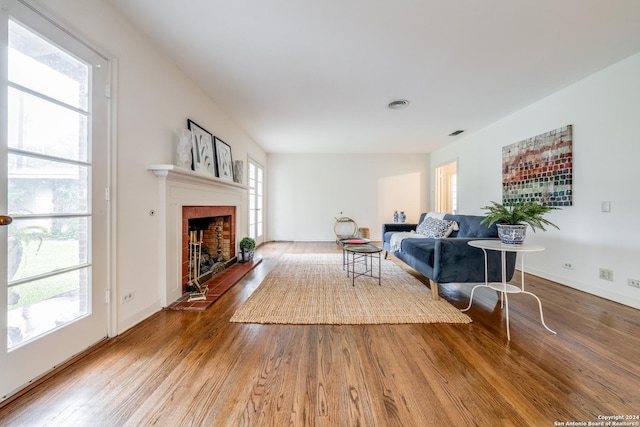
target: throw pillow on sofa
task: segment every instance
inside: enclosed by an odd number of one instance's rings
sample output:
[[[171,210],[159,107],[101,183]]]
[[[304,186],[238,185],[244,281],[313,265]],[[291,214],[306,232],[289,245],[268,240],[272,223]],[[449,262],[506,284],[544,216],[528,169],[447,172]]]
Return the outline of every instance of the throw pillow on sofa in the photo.
[[[445,238],[449,236],[454,230],[457,224],[455,221],[443,220],[431,217],[426,217],[423,221],[416,229],[416,233],[421,234],[429,238]]]

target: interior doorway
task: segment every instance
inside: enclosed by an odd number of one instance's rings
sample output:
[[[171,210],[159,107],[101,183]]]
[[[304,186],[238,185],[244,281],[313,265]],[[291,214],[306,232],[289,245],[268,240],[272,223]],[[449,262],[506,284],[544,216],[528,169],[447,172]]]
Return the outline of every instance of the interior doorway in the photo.
[[[444,164],[435,168],[435,208],[436,212],[449,213],[455,214],[458,210],[457,177],[457,160],[452,162]]]

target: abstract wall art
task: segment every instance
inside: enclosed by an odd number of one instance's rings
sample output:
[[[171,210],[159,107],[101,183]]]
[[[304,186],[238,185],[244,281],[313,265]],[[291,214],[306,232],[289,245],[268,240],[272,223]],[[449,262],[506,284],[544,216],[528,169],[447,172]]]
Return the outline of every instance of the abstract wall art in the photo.
[[[231,151],[231,147],[226,143],[217,137],[214,137],[215,141],[215,152],[217,164],[218,177],[226,180],[233,181],[233,163]]]
[[[192,121],[193,120],[188,119],[188,127],[192,134],[193,171],[202,172],[215,176],[214,152],[213,145],[213,135],[209,132]]]
[[[572,125],[568,125],[503,147],[502,152],[502,173],[503,204],[507,204],[522,201],[531,201],[550,206],[572,206]]]

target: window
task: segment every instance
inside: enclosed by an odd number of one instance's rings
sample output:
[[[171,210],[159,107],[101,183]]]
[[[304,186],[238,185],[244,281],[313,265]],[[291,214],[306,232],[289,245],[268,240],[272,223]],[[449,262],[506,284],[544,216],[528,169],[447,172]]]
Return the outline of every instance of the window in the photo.
[[[264,174],[263,167],[259,164],[251,159],[249,159],[249,236],[255,239],[257,244],[264,243],[264,220],[263,216],[264,212],[264,197]]]

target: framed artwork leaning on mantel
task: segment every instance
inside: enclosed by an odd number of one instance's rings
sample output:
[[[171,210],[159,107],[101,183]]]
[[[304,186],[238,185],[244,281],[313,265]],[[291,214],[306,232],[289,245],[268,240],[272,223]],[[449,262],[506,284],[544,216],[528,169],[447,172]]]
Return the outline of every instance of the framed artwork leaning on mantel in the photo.
[[[233,164],[231,151],[231,147],[223,141],[216,137],[215,138],[215,150],[217,170],[219,178],[230,181],[233,181]]]
[[[216,177],[213,144],[213,135],[188,118],[188,126],[192,133],[193,170],[197,172],[206,173]]]

